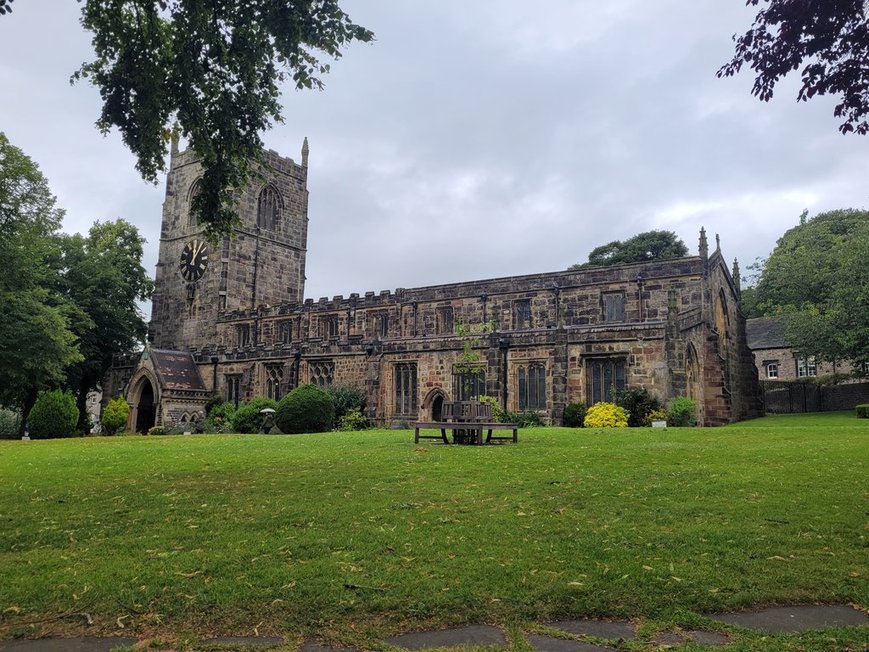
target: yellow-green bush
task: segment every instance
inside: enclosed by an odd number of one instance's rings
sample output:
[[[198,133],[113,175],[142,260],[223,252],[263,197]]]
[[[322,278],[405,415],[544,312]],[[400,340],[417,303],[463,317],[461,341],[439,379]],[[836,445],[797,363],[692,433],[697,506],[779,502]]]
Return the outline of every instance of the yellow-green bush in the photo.
[[[601,402],[594,405],[588,410],[584,420],[584,426],[587,428],[599,428],[628,427],[629,413],[623,408],[611,403]]]

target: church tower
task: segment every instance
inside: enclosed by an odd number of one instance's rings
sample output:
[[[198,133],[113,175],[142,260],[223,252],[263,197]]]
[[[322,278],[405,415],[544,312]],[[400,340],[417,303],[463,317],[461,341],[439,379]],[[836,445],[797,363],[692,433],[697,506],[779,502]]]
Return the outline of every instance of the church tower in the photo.
[[[301,165],[272,151],[264,152],[261,166],[247,189],[236,193],[236,207],[241,223],[229,237],[224,237],[216,244],[207,241],[191,210],[192,200],[199,190],[201,167],[193,150],[178,152],[174,145],[167,181],[149,335],[154,348],[184,351],[203,348],[216,342],[218,316],[225,312],[253,310],[261,306],[303,301],[308,217],[307,165],[308,147],[307,138],[303,144]]]

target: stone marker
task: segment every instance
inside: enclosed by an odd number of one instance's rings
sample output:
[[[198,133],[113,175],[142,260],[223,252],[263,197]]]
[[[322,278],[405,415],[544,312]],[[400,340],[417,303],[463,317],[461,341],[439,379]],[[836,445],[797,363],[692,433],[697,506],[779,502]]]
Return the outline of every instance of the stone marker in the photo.
[[[537,652],[614,652],[615,648],[603,647],[596,645],[579,641],[562,639],[536,634],[528,634],[528,641],[532,647]]]
[[[467,645],[506,645],[507,641],[501,629],[486,625],[473,625],[469,626],[428,632],[415,632],[386,638],[386,643],[411,650],[418,650],[435,647],[449,647]]]
[[[635,636],[635,626],[626,621],[614,621],[590,619],[583,619],[581,620],[575,620],[554,622],[549,624],[550,627],[574,634],[589,635],[607,639],[616,640],[620,639],[627,640],[632,640]]]
[[[797,605],[795,606],[777,607],[748,612],[709,614],[709,618],[732,625],[769,633],[799,632],[830,627],[869,625],[869,616],[851,607],[838,605]]]

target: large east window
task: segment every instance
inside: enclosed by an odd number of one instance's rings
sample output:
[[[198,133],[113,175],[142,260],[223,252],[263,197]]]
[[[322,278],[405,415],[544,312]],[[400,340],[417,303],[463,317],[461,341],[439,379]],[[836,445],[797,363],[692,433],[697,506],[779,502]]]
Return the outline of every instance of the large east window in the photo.
[[[517,371],[518,377],[518,402],[519,410],[546,410],[546,369],[544,363],[532,363],[526,366],[520,366]]]
[[[601,402],[613,402],[614,392],[626,388],[626,363],[624,358],[608,358],[594,359],[587,361],[587,393],[589,405]]]
[[[397,363],[394,368],[394,399],[395,413],[403,415],[415,415],[417,412],[417,367],[416,363]]]

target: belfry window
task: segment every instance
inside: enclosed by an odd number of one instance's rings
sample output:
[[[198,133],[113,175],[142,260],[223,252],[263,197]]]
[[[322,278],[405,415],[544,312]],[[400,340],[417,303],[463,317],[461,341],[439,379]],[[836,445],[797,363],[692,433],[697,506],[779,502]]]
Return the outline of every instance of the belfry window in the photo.
[[[280,218],[280,211],[281,205],[279,193],[273,185],[269,184],[263,188],[258,198],[257,215],[257,226],[264,229],[274,229]]]

